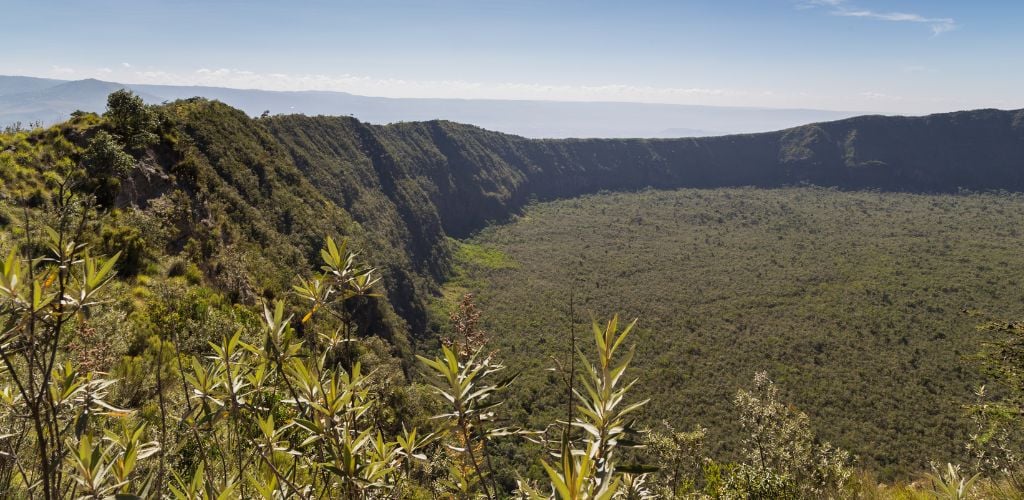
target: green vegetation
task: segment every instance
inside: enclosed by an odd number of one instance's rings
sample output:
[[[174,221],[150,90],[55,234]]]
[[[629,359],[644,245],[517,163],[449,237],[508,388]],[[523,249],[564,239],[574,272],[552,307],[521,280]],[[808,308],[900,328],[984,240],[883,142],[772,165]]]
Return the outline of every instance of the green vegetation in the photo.
[[[597,195],[533,206],[513,224],[489,228],[470,242],[506,254],[517,266],[501,269],[467,265],[468,275],[455,283],[472,283],[484,315],[482,322],[512,370],[524,373],[511,398],[516,421],[535,426],[550,419],[563,404],[556,379],[543,371],[553,358],[566,359],[571,299],[577,318],[609,309],[640,318],[636,366],[646,374],[639,383],[637,393],[653,399],[643,418],[652,425],[666,419],[678,428],[706,427],[710,452],[722,458],[740,457],[740,422],[733,418],[732,395],[758,372],[765,369],[788,399],[808,414],[817,434],[856,455],[856,463],[887,480],[927,469],[929,461],[963,462],[972,425],[963,409],[982,380],[980,366],[972,361],[987,337],[974,330],[987,317],[1023,317],[1024,258],[1018,226],[1024,215],[1024,197],[1009,194],[911,195],[796,188],[771,190],[749,189],[689,190]]]
[[[958,165],[972,148],[936,143],[933,155],[921,147],[952,130],[985,148],[981,186],[1020,187],[1014,177],[1020,121],[1010,113],[984,111],[918,119],[865,118],[753,136],[677,141],[533,141],[442,121],[374,126],[346,118],[284,116],[253,119],[220,103],[197,99],[147,107],[130,92],[118,92],[103,115],[80,113],[53,128],[12,128],[0,135],[0,362],[0,494],[13,498],[227,497],[470,498],[832,497],[917,498],[1014,495],[1021,491],[1020,328],[1014,321],[979,324],[987,317],[1020,317],[1019,195],[843,192],[818,188],[738,189],[721,186],[823,182],[848,187],[955,190],[964,179]],[[533,206],[511,226],[492,226],[470,241],[452,240],[511,217],[532,200],[646,187],[715,189],[604,194]],[[639,323],[593,321],[593,342],[580,326],[587,311],[597,319],[609,311],[640,318]],[[906,139],[898,145],[884,142],[891,132]],[[882,486],[878,479],[921,480]]]
[[[135,95],[130,91],[122,89],[109,94],[107,101],[107,111],[104,115],[113,130],[119,136],[130,151],[137,154],[145,151],[145,149],[159,141],[159,136],[154,132],[158,126],[158,113],[152,108],[145,105],[141,97]]]
[[[473,270],[484,269],[489,270],[512,269],[516,267],[514,262],[505,254],[497,249],[470,243],[463,243],[459,242],[455,256],[456,265],[463,265],[470,269],[460,268],[456,267],[455,272],[456,275],[464,276]]]
[[[441,405],[409,404],[423,386],[404,381],[393,358],[381,352],[379,340],[357,338],[355,316],[359,301],[372,295],[379,278],[346,245],[329,238],[321,251],[322,270],[292,287],[306,314],[299,319],[286,315],[284,300],[265,305],[257,326],[240,319],[226,325],[220,339],[203,346],[183,344],[181,331],[149,337],[140,357],[124,356],[113,379],[96,364],[106,345],[90,331],[95,314],[108,302],[118,256],[91,258],[89,245],[81,243],[91,210],[71,196],[56,204],[55,226],[36,227],[29,218],[0,270],[0,314],[5,324],[0,336],[0,453],[0,489],[7,498],[305,498],[324,497],[369,498],[503,497],[512,491],[496,482],[488,444],[518,432],[493,425],[499,394],[515,377],[492,383],[490,379],[502,370],[475,325],[477,316],[469,299],[453,318],[455,333],[442,348],[442,358],[418,358],[439,380],[433,388]],[[628,447],[623,438],[632,431],[623,418],[645,403],[625,403],[630,383],[622,383],[632,352],[621,361],[614,359],[633,325],[620,332],[614,318],[603,331],[594,323],[598,362],[593,366],[581,355],[587,375],[576,394],[579,416],[561,431],[558,470],[544,462],[551,488],[525,484],[517,491],[530,498],[547,498],[546,490],[562,498],[612,498],[629,480],[614,451]],[[423,411],[432,407],[439,412],[429,417]],[[531,433],[547,440],[545,430]]]

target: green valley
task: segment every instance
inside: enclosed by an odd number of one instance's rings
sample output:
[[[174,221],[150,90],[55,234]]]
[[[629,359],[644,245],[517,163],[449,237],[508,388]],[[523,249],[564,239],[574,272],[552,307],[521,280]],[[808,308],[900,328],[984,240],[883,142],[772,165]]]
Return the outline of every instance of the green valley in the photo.
[[[982,380],[976,356],[986,335],[975,328],[992,317],[1024,317],[1024,253],[1020,252],[1024,197],[1014,194],[929,195],[839,191],[819,188],[754,189],[742,188],[599,194],[530,206],[511,223],[482,230],[458,255],[458,274],[450,286],[476,292],[484,326],[508,366],[523,373],[510,401],[517,419],[534,427],[557,416],[564,403],[560,380],[545,369],[556,359],[569,363],[569,305],[574,306],[578,333],[585,342],[590,318],[610,310],[639,319],[635,365],[642,375],[636,393],[652,400],[642,419],[654,429],[664,420],[677,428],[708,427],[711,447],[723,457],[734,457],[740,442],[731,396],[759,371],[767,371],[791,402],[808,413],[820,436],[856,454],[858,464],[890,479],[926,468],[929,461],[963,460],[968,433],[973,431],[963,407]]]

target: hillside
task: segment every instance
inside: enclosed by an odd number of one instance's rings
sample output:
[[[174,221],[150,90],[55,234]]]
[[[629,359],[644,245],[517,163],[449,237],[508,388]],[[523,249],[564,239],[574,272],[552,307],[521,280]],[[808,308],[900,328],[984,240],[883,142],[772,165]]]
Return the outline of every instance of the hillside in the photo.
[[[55,202],[55,179],[87,166],[77,189],[97,195],[103,217],[91,233],[92,243],[111,253],[126,246],[133,251],[120,266],[126,315],[120,326],[136,336],[110,352],[142,357],[147,346],[144,333],[177,334],[174,325],[187,324],[188,345],[199,352],[231,322],[253,325],[252,304],[284,296],[296,277],[315,269],[325,235],[348,236],[362,259],[377,267],[384,281],[384,298],[362,297],[352,311],[359,335],[390,339],[390,353],[402,359],[406,377],[411,375],[412,352],[433,346],[442,325],[432,319],[431,304],[445,280],[458,275],[460,245],[452,241],[513,218],[533,201],[564,199],[604,191],[752,186],[772,188],[810,184],[849,190],[873,189],[898,193],[959,193],[962,189],[1024,191],[1024,111],[981,110],[914,118],[866,116],[767,133],[697,139],[597,140],[533,140],[446,121],[371,125],[349,117],[276,116],[256,119],[220,102],[189,98],[154,108],[153,141],[138,149],[122,173],[88,161],[102,133],[118,131],[109,119],[84,112],[55,127],[0,135],[0,177],[3,207],[0,223],[11,235],[23,205],[42,212]],[[763,199],[766,224],[788,224],[812,245],[817,230],[841,234],[841,219],[793,218]],[[924,460],[919,452],[932,439],[907,438],[904,452],[879,455],[863,462],[894,475]],[[862,432],[844,424],[833,436],[845,445],[864,438]],[[950,357],[922,347],[917,363],[949,362]],[[953,404],[921,405],[942,414],[927,422],[941,426]],[[803,209],[828,213],[828,196],[812,191],[824,198]],[[800,401],[815,410],[828,404],[805,394]],[[936,229],[944,219],[915,204]],[[973,379],[964,376],[941,387],[955,391]],[[1015,219],[985,219],[985,227],[993,230]],[[906,346],[917,348],[928,339],[908,336]],[[870,378],[864,385],[871,391],[888,382]],[[677,316],[666,307],[652,323]],[[713,287],[697,272],[694,288]],[[844,374],[836,359],[824,358],[823,362]],[[949,302],[933,315],[945,315],[955,306]],[[924,370],[915,381],[942,374]],[[1007,245],[1019,236],[999,233]],[[913,218],[905,220],[907,231],[915,231]],[[750,245],[744,236],[729,245]],[[300,313],[302,305],[292,301],[289,309]],[[895,245],[891,252],[917,251]],[[901,342],[889,329],[884,338]],[[896,201],[883,210],[902,210]],[[900,413],[904,423],[917,413]],[[994,280],[991,269],[978,276]],[[727,204],[711,211],[732,211]],[[654,405],[656,415],[669,411]],[[900,431],[896,423],[883,431]],[[751,240],[767,236],[750,232]],[[644,220],[646,208],[634,215]]]
[[[348,118],[285,116],[260,121],[285,145],[299,168],[336,173],[339,165],[360,162],[390,176],[408,180],[427,193],[446,233],[456,236],[468,235],[491,221],[501,221],[532,199],[554,199],[604,190],[752,185],[769,186],[811,184],[849,189],[876,189],[915,192],[955,192],[959,190],[1024,190],[1024,111],[981,110],[915,118],[870,116],[804,126],[772,133],[693,139],[657,140],[531,140],[449,122],[406,123],[387,126],[369,126]]]

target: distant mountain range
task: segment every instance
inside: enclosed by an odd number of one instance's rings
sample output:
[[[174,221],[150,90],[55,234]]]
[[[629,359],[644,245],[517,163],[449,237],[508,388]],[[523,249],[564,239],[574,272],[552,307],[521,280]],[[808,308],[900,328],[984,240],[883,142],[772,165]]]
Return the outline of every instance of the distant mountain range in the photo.
[[[221,101],[254,116],[268,110],[271,114],[348,115],[366,122],[379,124],[440,119],[473,124],[492,130],[534,138],[562,138],[571,137],[616,138],[636,137],[657,138],[707,136],[772,131],[809,123],[846,118],[856,113],[805,109],[782,109],[609,102],[585,102],[366,97],[342,92],[320,91],[274,91],[188,86],[123,84],[92,79],[72,81],[16,76],[0,76],[0,126],[21,122],[50,124],[64,120],[75,110],[102,112],[108,93],[121,88],[130,88],[151,104],[198,96]]]

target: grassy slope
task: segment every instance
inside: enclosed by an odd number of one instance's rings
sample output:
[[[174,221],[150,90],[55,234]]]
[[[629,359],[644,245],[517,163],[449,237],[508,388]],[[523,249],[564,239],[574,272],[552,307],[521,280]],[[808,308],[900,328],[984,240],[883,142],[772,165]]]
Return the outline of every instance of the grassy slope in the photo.
[[[293,163],[266,129],[243,113],[220,103],[187,99],[161,107],[160,140],[145,153],[130,178],[123,180],[112,207],[102,207],[110,214],[102,220],[103,231],[138,231],[147,262],[158,264],[142,270],[146,274],[161,273],[172,258],[184,259],[201,268],[207,284],[227,295],[232,301],[250,304],[288,290],[295,277],[310,272],[326,235],[346,236],[373,262],[387,267],[390,257],[370,242],[367,231],[343,208],[330,201]],[[50,128],[0,136],[0,185],[5,188],[0,198],[16,214],[20,204],[46,206],[54,188],[51,180],[76,165],[89,138],[106,124],[94,115],[86,115]],[[399,349],[407,349],[407,325],[388,302],[378,301],[377,307],[365,310],[364,331],[391,339]],[[384,275],[389,285],[398,289],[394,273]],[[0,218],[0,229],[15,218],[6,215]],[[147,224],[126,226],[131,218],[145,220]]]
[[[599,195],[533,206],[512,224],[490,228],[472,240],[473,252],[460,252],[462,274],[453,285],[478,291],[486,325],[512,370],[524,373],[513,398],[516,417],[536,423],[547,421],[563,396],[555,376],[542,370],[555,365],[549,357],[567,355],[567,303],[574,279],[578,315],[619,313],[641,317],[636,362],[640,393],[654,399],[645,417],[650,423],[665,419],[685,427],[697,422],[712,428],[711,442],[723,452],[736,445],[731,398],[759,370],[767,370],[826,438],[857,453],[861,464],[887,477],[921,470],[929,459],[946,461],[961,456],[967,428],[961,407],[980,378],[964,358],[978,351],[979,336],[973,330],[985,314],[1017,318],[1024,313],[1024,260],[1018,223],[1024,215],[1024,197],[887,194],[810,189],[720,189]],[[493,255],[502,252],[514,265]]]

